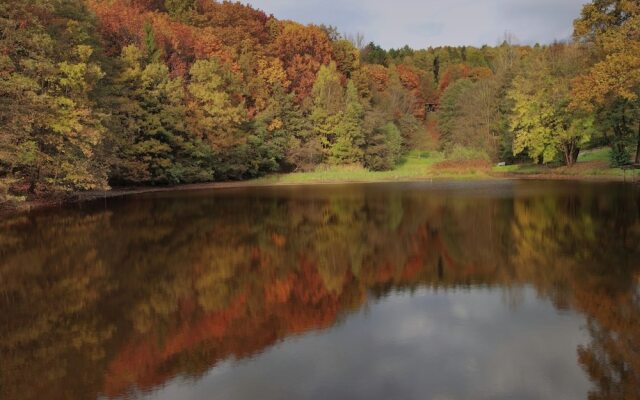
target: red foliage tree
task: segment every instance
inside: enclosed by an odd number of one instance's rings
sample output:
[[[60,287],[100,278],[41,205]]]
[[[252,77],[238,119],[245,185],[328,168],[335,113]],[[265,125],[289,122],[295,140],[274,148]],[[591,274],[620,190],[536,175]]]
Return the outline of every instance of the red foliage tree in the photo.
[[[454,64],[447,68],[441,78],[439,88],[440,94],[444,93],[448,86],[460,79],[468,78],[473,80],[477,80],[489,77],[494,73],[489,68],[483,67],[471,67],[465,64]]]
[[[89,4],[100,20],[100,31],[107,44],[107,53],[113,56],[118,55],[125,46],[133,44],[142,47],[144,40],[144,23],[151,23],[157,47],[161,50],[163,59],[169,68],[173,76],[184,76],[195,59],[216,58],[225,63],[233,65],[233,53],[223,42],[212,27],[194,27],[178,21],[173,20],[165,13],[156,12],[147,2],[131,2],[123,0],[117,0],[111,3],[93,0]]]
[[[370,81],[372,82],[375,89],[380,92],[384,91],[387,87],[389,80],[389,74],[387,68],[381,65],[375,64],[365,65],[364,68]]]
[[[405,65],[398,65],[397,68],[398,75],[402,84],[411,94],[414,98],[414,106],[413,113],[416,118],[423,119],[425,118],[426,110],[426,103],[425,98],[422,92],[422,84],[420,76],[412,67]]]
[[[217,2],[209,0],[199,0],[199,7],[200,14],[196,25],[210,27],[222,43],[227,46],[239,50],[244,46],[250,45],[252,49],[256,51],[259,46],[264,46],[271,40],[268,22],[272,17],[268,16],[262,11],[254,9],[250,6],[235,2],[225,1],[221,2]]]
[[[333,52],[330,40],[325,31],[316,26],[305,26],[290,22],[283,22],[281,31],[273,44],[273,54],[282,60],[293,90],[296,94],[298,99],[302,100],[309,95],[314,84],[316,75],[321,65],[327,64],[332,60]]]

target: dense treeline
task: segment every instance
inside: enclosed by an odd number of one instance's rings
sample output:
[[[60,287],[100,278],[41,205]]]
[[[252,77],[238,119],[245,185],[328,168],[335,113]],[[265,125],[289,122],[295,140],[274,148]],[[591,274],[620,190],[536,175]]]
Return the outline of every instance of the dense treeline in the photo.
[[[440,119],[444,149],[451,152],[458,145],[482,151],[491,158],[512,161],[514,156],[525,156],[541,163],[559,161],[567,165],[575,163],[582,147],[606,144],[612,146],[612,165],[617,166],[629,163],[633,152],[636,164],[640,162],[640,5],[637,1],[617,0],[595,0],[583,8],[582,15],[575,22],[574,41],[570,43],[557,43],[549,46],[521,47],[492,64],[493,75],[474,83],[463,80],[450,87],[443,95]]]
[[[640,102],[640,5],[629,0],[596,0],[585,6],[581,18],[575,22],[575,41],[545,46],[516,46],[507,40],[500,46],[384,50],[373,43],[363,46],[363,36],[347,37],[326,26],[304,26],[291,21],[281,21],[241,3],[189,0],[11,0],[0,5],[0,200],[75,190],[105,189],[111,185],[184,183],[249,178],[273,172],[307,171],[321,165],[360,165],[372,170],[392,170],[410,148],[440,148],[451,158],[512,162],[525,157],[544,163],[559,161],[572,165],[584,146],[610,144],[616,165],[640,159]]]
[[[372,169],[391,169],[418,131],[424,107],[418,103],[420,79],[411,69],[361,66],[359,50],[348,41],[331,35],[331,29],[279,20],[239,3],[199,1],[142,1],[20,0],[2,4],[2,61],[0,68],[2,102],[0,178],[13,194],[103,188],[115,184],[161,184],[249,178],[275,171],[307,170],[321,163],[336,164],[360,163]]]

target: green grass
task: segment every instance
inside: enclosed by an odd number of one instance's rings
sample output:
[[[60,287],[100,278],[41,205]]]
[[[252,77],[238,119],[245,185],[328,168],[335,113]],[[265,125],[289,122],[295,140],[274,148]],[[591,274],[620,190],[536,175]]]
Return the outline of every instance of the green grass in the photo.
[[[548,168],[542,166],[531,164],[514,164],[516,165],[498,166],[492,167],[492,171],[496,173],[502,173],[525,174],[537,174],[542,173],[546,170],[548,170]]]
[[[640,175],[640,170],[633,170],[625,171],[619,168],[613,168],[609,167],[610,153],[610,148],[604,147],[581,152],[577,163],[572,167],[552,167],[533,164],[521,164],[499,167],[495,167],[491,170],[496,173],[519,175],[547,175],[551,176],[555,175],[586,178],[593,177],[621,177],[625,176],[631,179],[637,179]]]
[[[487,177],[487,175],[471,171],[463,171],[453,174],[442,173],[432,170],[435,164],[445,160],[444,156],[441,152],[431,151],[412,151],[404,158],[396,169],[390,171],[374,172],[359,166],[334,166],[320,167],[316,171],[274,175],[259,179],[258,182],[265,183],[285,183],[283,184],[334,182],[365,182],[388,181],[416,180],[436,178],[469,179]]]
[[[579,156],[578,161],[579,162],[605,161],[610,161],[610,155],[611,151],[609,147],[600,148],[582,151]]]
[[[508,175],[531,175],[566,176],[579,178],[600,177],[621,177],[625,174],[622,169],[603,167],[601,163],[594,162],[609,160],[609,148],[602,148],[585,151],[580,157],[577,165],[571,168],[542,166],[534,164],[523,164],[493,167],[490,171],[467,169],[462,164],[460,168],[440,169],[433,168],[436,164],[446,160],[443,153],[435,151],[413,151],[405,157],[397,168],[391,171],[378,172],[370,171],[360,166],[323,166],[312,172],[303,172],[273,175],[257,179],[255,183],[264,184],[295,184],[318,183],[363,182],[401,181],[437,179],[484,179]],[[640,171],[626,171],[627,178],[640,177]]]

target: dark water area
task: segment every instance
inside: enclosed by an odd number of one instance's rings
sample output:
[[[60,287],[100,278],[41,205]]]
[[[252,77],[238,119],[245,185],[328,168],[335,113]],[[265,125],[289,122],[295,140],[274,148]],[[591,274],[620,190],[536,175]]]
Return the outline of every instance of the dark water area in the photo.
[[[528,181],[464,183],[421,183],[259,188],[155,193],[23,214],[0,219],[0,399],[437,399],[640,399],[640,189],[625,184]]]

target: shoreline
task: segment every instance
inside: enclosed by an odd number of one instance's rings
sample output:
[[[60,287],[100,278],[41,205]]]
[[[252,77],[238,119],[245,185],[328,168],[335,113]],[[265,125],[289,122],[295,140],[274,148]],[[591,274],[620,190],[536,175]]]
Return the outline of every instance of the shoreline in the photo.
[[[29,200],[11,205],[0,205],[0,217],[15,214],[49,208],[63,207],[67,205],[88,202],[103,199],[117,198],[143,194],[181,191],[227,189],[261,187],[339,185],[389,183],[394,183],[462,181],[503,181],[534,180],[567,181],[603,183],[609,182],[630,183],[640,183],[640,178],[609,175],[583,175],[549,174],[492,173],[494,174],[471,176],[462,174],[459,176],[447,174],[441,176],[435,175],[431,176],[365,180],[345,179],[294,181],[281,181],[278,175],[243,181],[198,183],[169,186],[143,186],[114,188],[104,191],[75,192],[56,199],[43,199]]]

